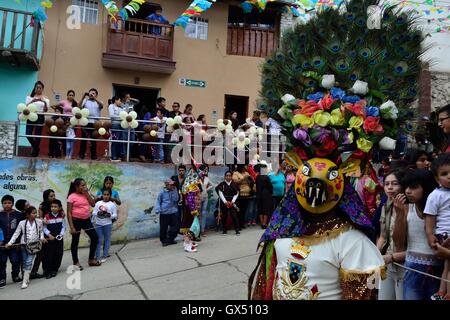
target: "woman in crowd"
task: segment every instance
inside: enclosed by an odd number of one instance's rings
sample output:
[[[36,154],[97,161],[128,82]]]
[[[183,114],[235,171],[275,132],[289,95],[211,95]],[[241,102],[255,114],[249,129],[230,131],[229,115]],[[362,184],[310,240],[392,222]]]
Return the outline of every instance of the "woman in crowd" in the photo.
[[[268,176],[272,184],[273,188],[273,209],[274,209],[278,206],[282,199],[284,195],[286,186],[285,185],[285,177],[282,171],[280,166],[277,171],[272,173]]]
[[[405,256],[404,245],[400,251],[396,247],[393,240],[393,234],[397,212],[397,210],[402,210],[402,205],[399,209],[393,205],[399,203],[398,201],[394,202],[395,198],[404,196],[400,181],[404,175],[403,171],[396,170],[388,173],[384,179],[384,191],[388,198],[387,202],[381,207],[380,230],[380,235],[377,241],[377,246],[384,258],[387,269],[387,277],[380,284],[378,300],[403,300],[403,269],[393,264],[392,262],[403,263]]]
[[[239,196],[237,202],[237,207],[239,208],[238,217],[239,225],[241,229],[245,229],[245,215],[247,211],[248,203],[249,202],[252,190],[251,189],[251,178],[249,174],[246,169],[246,165],[238,165],[237,170],[233,173],[232,178],[233,182],[239,187]]]
[[[426,151],[422,150],[415,149],[411,149],[406,152],[404,159],[407,163],[408,168],[413,169],[429,169],[431,165],[430,158],[430,157]]]
[[[293,168],[291,165],[287,164],[285,166],[285,193],[287,193],[291,186],[294,184],[296,175],[293,170]]]
[[[238,115],[236,111],[231,111],[228,116],[228,120],[230,120],[232,124],[233,130],[237,130],[239,126]]]
[[[50,102],[47,96],[43,95],[44,85],[41,81],[37,81],[34,86],[32,91],[30,95],[26,97],[26,105],[34,104],[37,108],[37,112],[42,113],[48,112]],[[42,135],[43,126],[45,121],[44,115],[40,114],[38,117],[37,121],[33,122],[27,119],[26,131],[26,135],[34,135],[38,136]],[[28,140],[32,147],[32,151],[31,156],[36,158],[39,154],[40,150],[40,145],[41,137],[27,137]]]
[[[256,193],[257,209],[259,216],[261,224],[261,229],[266,229],[270,218],[272,214],[273,210],[273,202],[272,197],[273,187],[271,182],[269,178],[266,174],[267,169],[267,165],[264,163],[255,166],[255,170],[258,172],[258,176],[256,178]]]
[[[183,113],[181,116],[182,116],[183,121],[187,118],[191,119],[190,120],[189,123],[191,124],[195,123],[196,120],[194,115],[193,112],[193,106],[191,104],[187,104]]]

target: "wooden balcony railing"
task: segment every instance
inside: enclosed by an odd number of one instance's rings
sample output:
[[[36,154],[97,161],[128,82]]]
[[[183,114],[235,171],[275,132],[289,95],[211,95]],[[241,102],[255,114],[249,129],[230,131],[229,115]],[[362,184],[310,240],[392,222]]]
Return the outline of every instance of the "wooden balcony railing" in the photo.
[[[234,55],[238,55],[258,57],[266,57],[270,52],[278,47],[279,40],[278,39],[278,32],[272,29],[252,27],[228,26],[227,49],[227,54]]]
[[[5,8],[0,8],[0,60],[15,66],[25,66],[30,67],[34,70],[39,70],[39,61],[38,52],[39,48],[41,27],[39,23],[35,23],[34,26],[31,26],[32,13]]]
[[[175,63],[173,60],[173,43],[174,27],[171,25],[155,23],[143,20],[130,19],[126,21],[120,20],[116,24],[110,23],[109,28],[106,53],[103,54],[103,66],[107,67],[134,70],[142,70],[151,72],[172,73],[175,69]]]

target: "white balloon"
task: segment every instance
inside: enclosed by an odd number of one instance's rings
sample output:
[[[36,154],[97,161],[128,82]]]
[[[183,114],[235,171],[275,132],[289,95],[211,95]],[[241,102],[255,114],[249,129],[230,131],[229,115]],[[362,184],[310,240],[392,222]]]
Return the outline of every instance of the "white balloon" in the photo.
[[[31,122],[34,122],[38,120],[38,115],[36,113],[32,112],[31,114],[30,112],[29,119]]]
[[[258,135],[262,135],[264,132],[263,128],[259,127],[258,126],[257,131]]]
[[[58,130],[58,129],[56,125],[52,125],[50,128],[50,130],[52,133],[56,133]]]
[[[70,122],[72,126],[76,126],[78,124],[78,120],[74,117],[73,116],[70,120]]]
[[[100,128],[98,131],[99,135],[103,136],[104,135],[106,134],[106,129],[104,128]]]
[[[37,110],[37,109],[36,105],[32,103],[33,104],[28,105],[29,110],[32,112],[36,112]]]
[[[89,110],[90,109],[83,108],[81,111],[82,116],[86,118],[88,117],[90,113]]]
[[[136,119],[138,115],[137,114],[135,111],[132,111],[128,114],[134,119]]]
[[[260,156],[257,154],[255,154],[253,158],[255,160],[259,160]]]
[[[134,120],[132,121],[130,126],[132,127],[130,128],[136,129],[139,125],[138,121]]]
[[[174,123],[181,124],[182,124],[182,117],[180,116],[175,116],[174,121],[176,122]]]
[[[225,130],[227,134],[228,133],[232,133],[233,132],[233,128],[231,127],[226,126]]]
[[[168,118],[166,121],[167,126],[172,127],[175,123],[174,119],[172,118]]]
[[[245,133],[243,132],[239,132],[238,134],[238,138],[240,141],[244,141],[246,137],[245,138]]]
[[[28,119],[27,115],[26,117],[23,113],[19,115],[19,120],[22,121],[26,121]]]
[[[249,128],[249,132],[252,134],[255,134],[257,131],[256,127],[253,126]]]
[[[224,120],[222,119],[218,119],[217,121],[217,125],[220,125],[222,123],[223,125]]]
[[[246,144],[244,145],[249,145],[251,141],[249,138],[245,138],[244,142]]]
[[[154,130],[151,130],[150,134],[153,138],[154,137],[157,135],[157,132]]]
[[[125,120],[128,115],[129,114],[125,111],[121,111],[119,115],[119,116],[121,120]]]
[[[166,130],[168,133],[172,133],[174,130],[173,126],[168,126],[166,129]]]
[[[124,129],[128,129],[128,122],[126,120],[122,120],[124,121],[121,121],[121,127]]]
[[[88,125],[89,122],[87,118],[81,118],[79,122],[81,126],[85,126]]]
[[[218,124],[217,128],[220,132],[221,131],[225,130],[226,126],[222,123],[221,123],[219,124]]]
[[[238,140],[237,138],[232,138],[232,142],[235,146],[237,144]]]
[[[76,114],[81,112],[81,109],[77,107],[74,107],[72,110],[72,114],[75,115],[76,115]]]
[[[18,112],[22,112],[26,107],[27,106],[23,103],[19,103],[17,106],[17,108]]]

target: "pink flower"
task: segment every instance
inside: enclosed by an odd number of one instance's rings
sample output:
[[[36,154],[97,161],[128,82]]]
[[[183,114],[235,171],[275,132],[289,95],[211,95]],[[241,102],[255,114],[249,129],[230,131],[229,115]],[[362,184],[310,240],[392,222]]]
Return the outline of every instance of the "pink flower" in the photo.
[[[331,107],[334,101],[332,97],[328,94],[319,101],[318,105],[324,110],[330,110]]]
[[[370,116],[365,119],[363,126],[364,131],[367,133],[373,132],[378,134],[383,132],[384,131],[383,127],[379,124],[380,118],[378,117],[374,117]]]

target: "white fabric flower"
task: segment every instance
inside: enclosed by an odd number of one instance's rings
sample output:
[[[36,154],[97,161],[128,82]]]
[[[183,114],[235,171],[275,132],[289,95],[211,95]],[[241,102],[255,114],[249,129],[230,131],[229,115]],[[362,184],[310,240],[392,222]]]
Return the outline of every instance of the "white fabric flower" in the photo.
[[[396,140],[393,139],[388,137],[385,137],[380,140],[379,145],[382,150],[395,150],[396,146]]]
[[[398,112],[399,112],[394,102],[390,100],[386,101],[388,102],[383,103],[380,107],[381,114],[383,118],[388,119],[392,119],[394,120],[398,118]]]
[[[279,112],[277,112],[279,116],[283,119],[287,119],[289,114],[292,114],[292,110],[286,106],[282,106],[278,111]]]
[[[356,81],[351,90],[356,94],[361,95],[365,95],[369,92],[368,83],[363,81],[357,80]]]
[[[285,94],[281,99],[285,105],[286,104],[287,104],[291,102],[296,100],[296,99],[293,95],[289,94]]]
[[[326,74],[322,76],[322,81],[321,85],[323,88],[330,89],[335,85],[335,75],[333,74]]]

